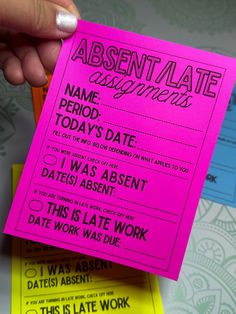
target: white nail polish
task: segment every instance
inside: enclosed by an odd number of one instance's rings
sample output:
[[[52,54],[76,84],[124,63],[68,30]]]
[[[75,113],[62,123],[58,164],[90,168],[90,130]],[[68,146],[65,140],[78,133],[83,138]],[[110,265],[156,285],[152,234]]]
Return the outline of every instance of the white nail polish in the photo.
[[[74,31],[76,29],[77,25],[77,20],[76,16],[72,14],[65,11],[59,11],[56,16],[56,22],[57,28],[61,31],[70,33]]]

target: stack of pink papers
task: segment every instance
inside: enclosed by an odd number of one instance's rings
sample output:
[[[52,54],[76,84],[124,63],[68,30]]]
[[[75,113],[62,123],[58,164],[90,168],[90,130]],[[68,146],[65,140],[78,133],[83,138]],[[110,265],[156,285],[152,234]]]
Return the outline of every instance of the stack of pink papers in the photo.
[[[5,228],[5,233],[109,260],[177,280],[181,265],[206,174],[233,86],[236,73],[236,60],[230,58],[84,21],[79,21],[77,32],[64,42],[43,110]]]

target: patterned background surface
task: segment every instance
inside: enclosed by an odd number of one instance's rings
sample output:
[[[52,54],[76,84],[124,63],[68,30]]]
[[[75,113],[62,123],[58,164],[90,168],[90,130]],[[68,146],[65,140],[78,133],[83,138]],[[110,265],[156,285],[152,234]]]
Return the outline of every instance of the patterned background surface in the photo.
[[[179,280],[177,283],[160,277],[161,290],[166,314],[236,314],[236,209],[217,204],[209,201],[201,200],[198,209]],[[229,55],[236,56],[236,0],[100,0],[76,0],[83,18],[89,20],[185,44]],[[13,87],[6,83],[1,74],[0,79],[0,187],[1,194],[0,201],[1,214],[0,226],[2,230],[10,205],[11,195],[11,165],[15,163],[24,162],[33,134],[35,127],[33,118],[31,96],[29,86]],[[9,305],[10,279],[10,241],[8,237],[0,235],[0,310],[2,314],[10,313]]]

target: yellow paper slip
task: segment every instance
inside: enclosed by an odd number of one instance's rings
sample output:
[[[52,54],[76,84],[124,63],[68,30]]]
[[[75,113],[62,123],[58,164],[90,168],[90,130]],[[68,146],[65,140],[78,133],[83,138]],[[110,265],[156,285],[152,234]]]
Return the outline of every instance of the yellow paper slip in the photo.
[[[106,261],[68,251],[63,250],[33,242],[14,238],[13,243],[12,286],[12,299],[11,303],[12,309],[11,314],[71,314],[92,313],[149,314],[162,314],[163,310],[158,282],[156,276],[137,270]],[[14,194],[23,166],[23,165],[13,165],[13,192]]]

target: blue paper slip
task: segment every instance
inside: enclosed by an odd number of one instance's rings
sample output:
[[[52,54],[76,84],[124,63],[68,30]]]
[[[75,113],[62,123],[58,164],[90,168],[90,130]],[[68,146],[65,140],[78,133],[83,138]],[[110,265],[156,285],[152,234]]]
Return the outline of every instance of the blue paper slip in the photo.
[[[212,200],[216,202],[236,207],[236,87],[235,87],[232,94],[228,107],[226,115],[221,130],[213,156],[208,172],[201,197]]]

